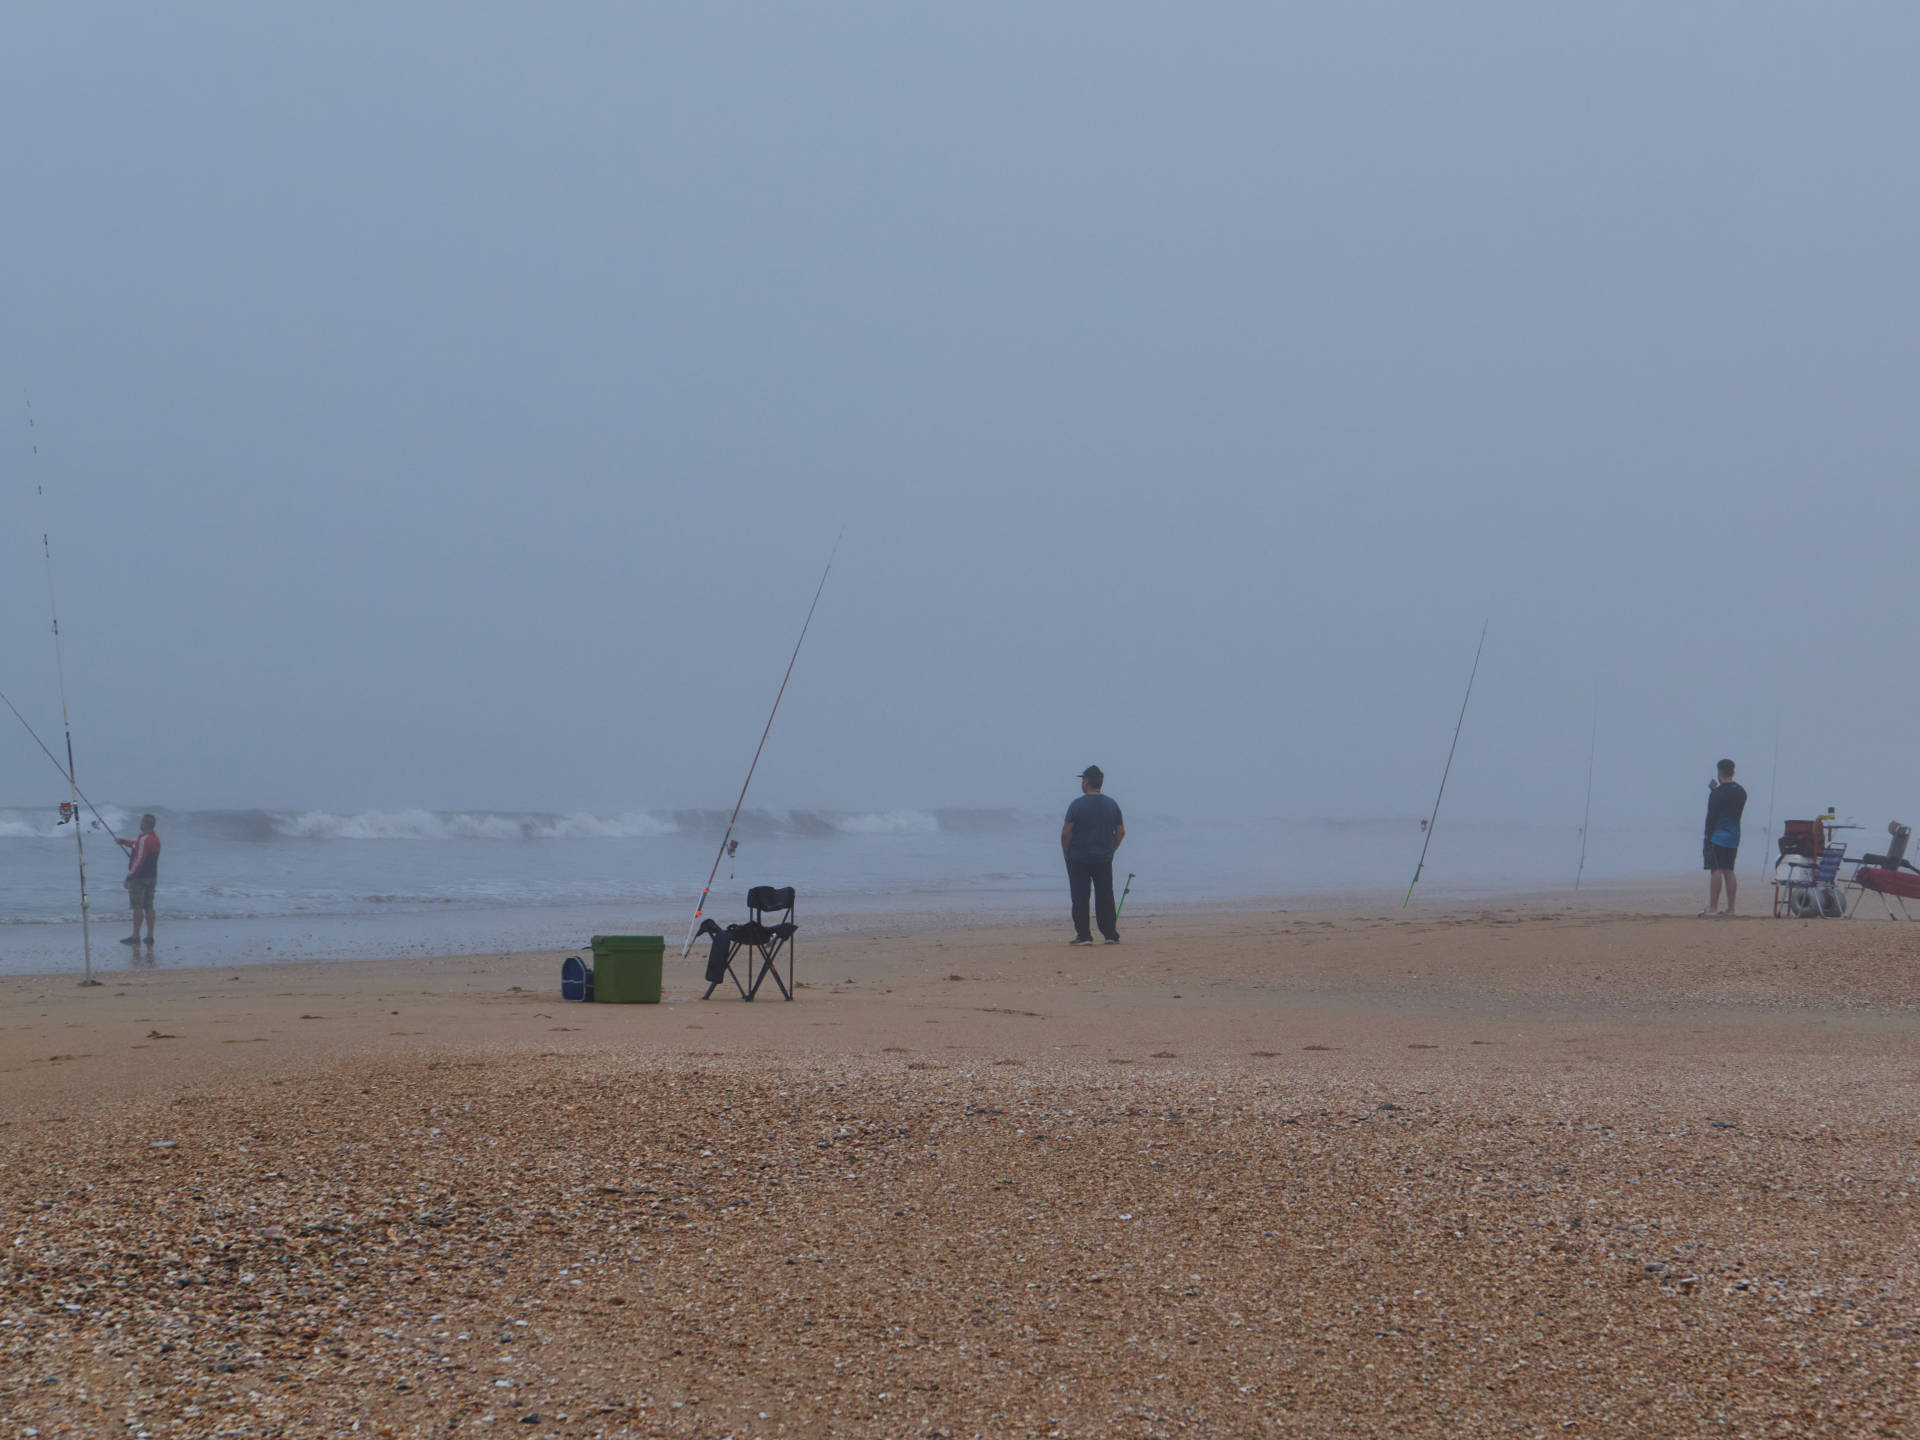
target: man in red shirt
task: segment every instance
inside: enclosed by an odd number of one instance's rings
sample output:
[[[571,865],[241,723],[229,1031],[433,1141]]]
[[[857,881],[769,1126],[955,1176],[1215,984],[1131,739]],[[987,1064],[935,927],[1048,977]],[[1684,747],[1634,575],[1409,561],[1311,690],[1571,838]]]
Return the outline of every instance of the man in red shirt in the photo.
[[[145,945],[151,947],[154,942],[154,899],[161,842],[156,832],[156,817],[149,813],[142,816],[139,836],[134,840],[119,839],[117,843],[129,851],[129,868],[124,883],[129,892],[133,923],[133,934],[122,939],[122,944],[137,945],[141,943],[141,925],[143,914],[146,928]]]

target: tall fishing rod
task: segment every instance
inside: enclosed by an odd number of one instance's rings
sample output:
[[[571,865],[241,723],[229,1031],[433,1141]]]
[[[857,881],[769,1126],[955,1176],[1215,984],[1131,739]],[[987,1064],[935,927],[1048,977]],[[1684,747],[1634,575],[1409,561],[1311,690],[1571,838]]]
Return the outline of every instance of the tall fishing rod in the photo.
[[[84,965],[83,986],[98,985],[92,973],[88,898],[84,846],[84,827],[77,822],[81,800],[74,761],[69,707],[64,682],[64,659],[57,613],[49,534],[43,531],[43,545],[48,581],[50,609],[67,756],[66,773],[70,786],[79,875]],[[37,427],[29,398],[26,403],[32,455],[38,458]],[[44,484],[36,479],[36,493],[44,500]]]
[[[682,959],[690,952],[719,865],[727,855],[729,842],[772,725],[832,566],[845,527],[837,536],[804,622],[758,744],[738,798],[721,841],[709,878],[703,888],[692,919],[682,953]]]
[[[1765,842],[1761,855],[1761,867],[1763,874],[1773,855],[1772,830],[1777,782],[1781,723],[1778,712],[1776,716],[1775,736],[1769,785],[1769,803]]]
[[[1428,822],[1426,836],[1415,872],[1403,902],[1403,909],[1409,905],[1412,893],[1420,878],[1424,867],[1424,862],[1437,822],[1437,817],[1450,771],[1484,645],[1489,621],[1483,621],[1483,626],[1453,739],[1431,817]]]
[[[11,711],[63,778],[72,779],[67,769],[4,692],[0,692],[0,701]],[[74,789],[93,814],[99,825],[118,843],[119,837],[91,800],[75,784]]]
[[[1597,752],[1598,693],[1596,688],[1590,749],[1589,768],[1587,777],[1585,806],[1581,830],[1581,848],[1574,889],[1579,891],[1587,852],[1595,756]]]

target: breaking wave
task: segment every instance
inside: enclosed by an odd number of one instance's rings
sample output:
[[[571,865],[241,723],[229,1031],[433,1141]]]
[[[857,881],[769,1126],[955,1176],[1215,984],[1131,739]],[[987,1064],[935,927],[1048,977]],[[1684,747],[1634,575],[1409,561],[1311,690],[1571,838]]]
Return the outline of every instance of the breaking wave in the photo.
[[[300,810],[156,810],[162,833],[239,842],[313,841],[566,840],[640,840],[679,835],[705,839],[723,832],[730,818],[727,810],[626,811],[608,816],[585,812],[527,812],[400,808],[352,811]],[[743,810],[734,833],[741,837],[989,835],[1030,826],[1036,818],[1012,809]],[[71,834],[51,807],[0,807],[0,839],[63,839]],[[103,805],[101,813],[119,834],[132,835],[140,811]]]
[[[904,836],[995,831],[1020,823],[1011,810],[927,810],[905,809],[878,811],[808,810],[775,811],[750,809],[740,813],[735,834],[811,837],[855,836]],[[718,834],[730,819],[727,811],[684,810],[673,812],[673,821],[682,833],[697,835]]]
[[[55,806],[0,808],[0,839],[71,839],[71,825],[61,825]],[[136,816],[115,805],[103,805],[99,816],[120,835],[131,835],[136,827]],[[89,837],[106,838],[106,831],[98,825],[92,812],[83,806],[81,813]]]
[[[557,814],[473,811],[444,812],[412,809],[341,814],[326,812],[273,812],[268,815],[278,838],[345,840],[412,840],[479,839],[505,840],[650,838],[677,833],[677,825],[646,812],[631,812],[611,818],[584,813]]]
[[[841,833],[871,835],[902,834],[928,834],[937,832],[941,828],[936,816],[928,812],[904,810],[848,815],[832,818],[829,823]]]

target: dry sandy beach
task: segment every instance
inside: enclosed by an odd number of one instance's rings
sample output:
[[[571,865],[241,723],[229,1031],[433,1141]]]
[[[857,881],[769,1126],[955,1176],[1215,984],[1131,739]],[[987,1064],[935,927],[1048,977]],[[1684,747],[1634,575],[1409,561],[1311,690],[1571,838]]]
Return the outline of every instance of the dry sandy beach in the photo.
[[[902,1436],[1914,1434],[1920,1426],[1920,939],[1893,923],[1709,921],[1543,901],[1475,909],[1132,917],[1121,948],[1068,949],[1057,925],[919,926],[898,919],[803,936],[797,1002],[698,1001],[694,962],[669,961],[669,1000],[658,1008],[562,1004],[555,955],[114,973],[90,992],[65,977],[0,979],[0,1435],[471,1435]]]

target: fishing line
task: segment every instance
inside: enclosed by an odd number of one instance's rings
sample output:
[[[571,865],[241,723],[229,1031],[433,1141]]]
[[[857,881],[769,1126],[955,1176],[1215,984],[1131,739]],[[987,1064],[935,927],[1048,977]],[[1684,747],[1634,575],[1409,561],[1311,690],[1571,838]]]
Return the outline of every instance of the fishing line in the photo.
[[[1586,798],[1581,829],[1581,848],[1574,889],[1579,891],[1587,852],[1589,822],[1590,818],[1595,756],[1597,748],[1598,693],[1596,687],[1588,774],[1586,788]]]
[[[75,816],[75,834],[79,877],[84,964],[83,986],[98,985],[92,973],[88,898],[84,846],[84,827],[77,822],[81,799],[74,762],[70,715],[64,681],[64,661],[54,588],[54,580],[49,534],[43,530],[43,548],[48,578],[49,600],[67,756],[65,772],[70,784],[72,809]],[[38,469],[37,426],[29,397],[26,402],[27,418],[34,465]],[[36,493],[44,501],[44,484],[36,478]]]
[[[1424,867],[1424,862],[1437,822],[1437,817],[1450,771],[1484,645],[1489,621],[1483,621],[1483,627],[1449,753],[1417,866],[1403,903],[1403,909],[1407,907]]]
[[[841,539],[844,535],[844,526],[835,541],[790,659],[739,795],[719,847],[714,864],[697,904],[682,953],[682,959],[689,953],[720,863],[728,856],[729,842],[772,725],[832,566]]]

